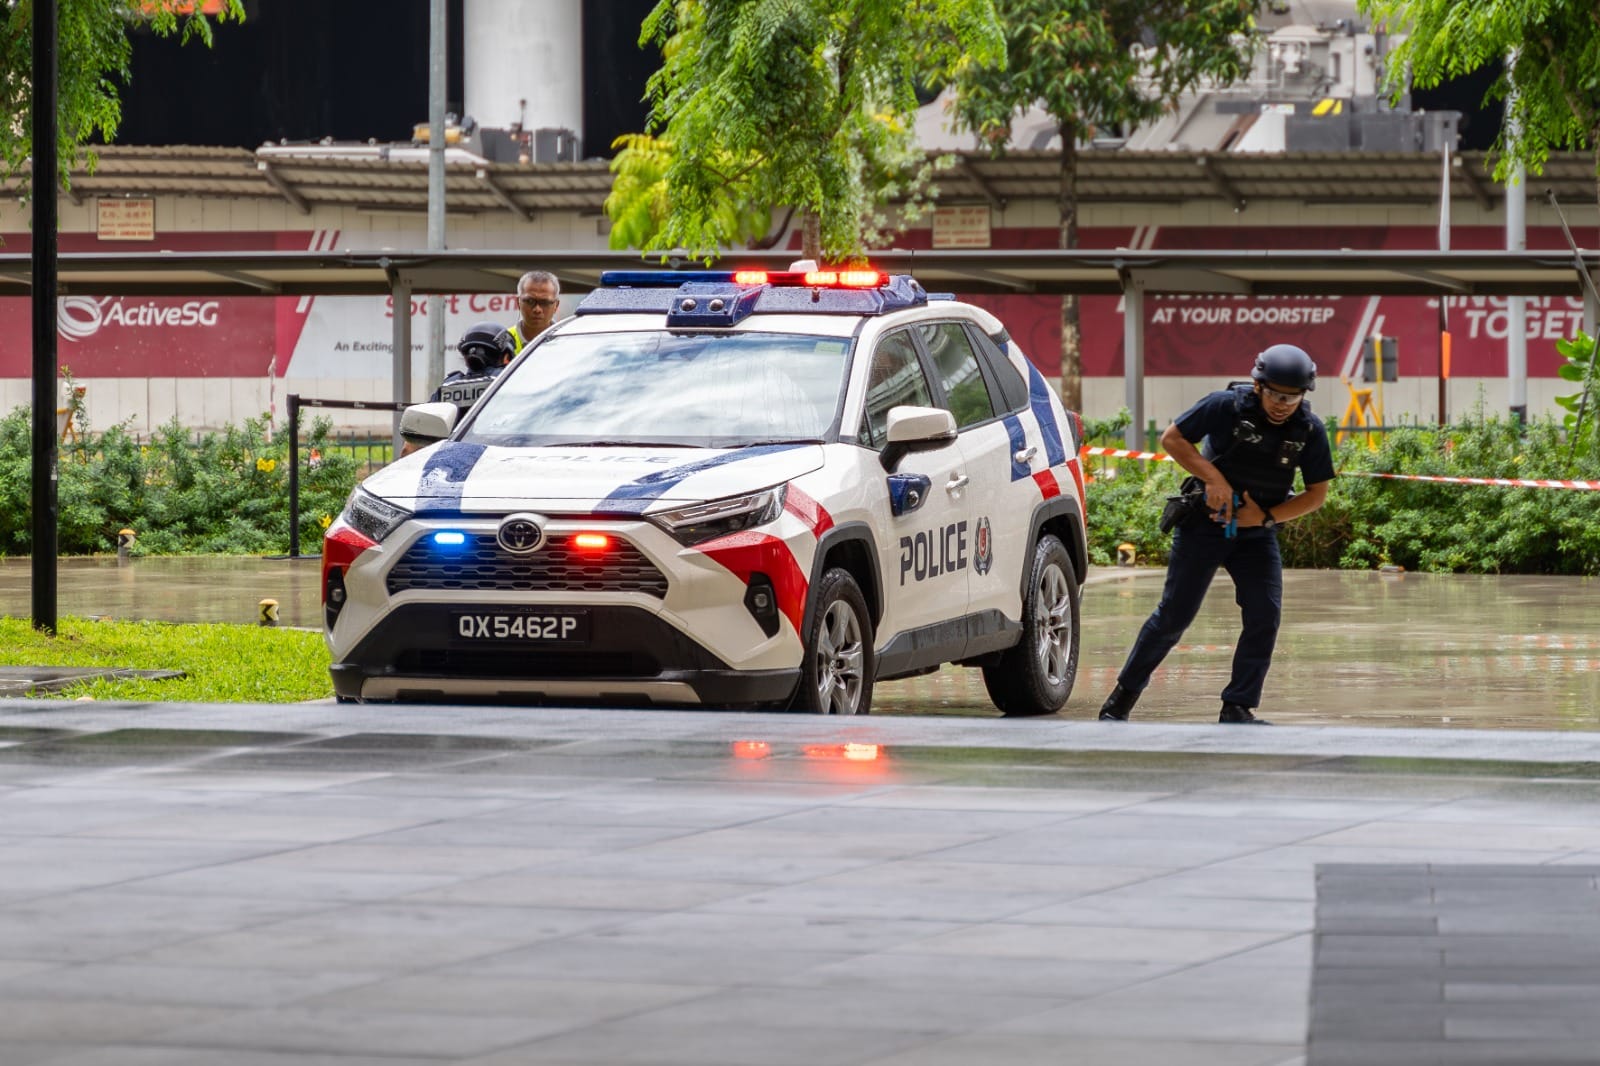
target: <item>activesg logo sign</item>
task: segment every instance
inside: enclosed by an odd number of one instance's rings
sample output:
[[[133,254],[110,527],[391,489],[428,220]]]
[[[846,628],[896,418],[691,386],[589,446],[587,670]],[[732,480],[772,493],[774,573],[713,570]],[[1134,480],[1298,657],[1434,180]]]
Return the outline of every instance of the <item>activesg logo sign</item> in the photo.
[[[192,300],[179,303],[168,301],[131,301],[121,297],[96,298],[84,296],[70,296],[60,299],[58,307],[58,332],[63,338],[74,342],[89,339],[109,327],[156,327],[208,328],[218,326],[221,302],[217,300]]]

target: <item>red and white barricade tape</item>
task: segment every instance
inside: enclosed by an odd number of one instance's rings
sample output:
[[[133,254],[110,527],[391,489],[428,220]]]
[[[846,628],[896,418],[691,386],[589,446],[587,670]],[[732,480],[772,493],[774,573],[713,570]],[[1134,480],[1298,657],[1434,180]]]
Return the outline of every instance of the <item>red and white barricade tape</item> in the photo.
[[[1540,479],[1515,479],[1395,474],[1364,471],[1347,471],[1340,474],[1344,477],[1362,477],[1444,483],[1480,485],[1499,487],[1529,487],[1596,491],[1600,489],[1600,481]]]
[[[1586,491],[1600,491],[1600,481],[1581,480],[1487,478],[1385,473],[1365,471],[1344,471],[1339,476],[1491,486],[1496,487],[1525,487],[1563,489]],[[1171,462],[1171,457],[1167,453],[1085,446],[1080,450],[1083,456],[1101,456],[1112,458]]]
[[[1172,461],[1170,456],[1165,453],[1132,450],[1093,446],[1083,446],[1079,453],[1084,456],[1103,456],[1111,458],[1126,458],[1139,460]]]

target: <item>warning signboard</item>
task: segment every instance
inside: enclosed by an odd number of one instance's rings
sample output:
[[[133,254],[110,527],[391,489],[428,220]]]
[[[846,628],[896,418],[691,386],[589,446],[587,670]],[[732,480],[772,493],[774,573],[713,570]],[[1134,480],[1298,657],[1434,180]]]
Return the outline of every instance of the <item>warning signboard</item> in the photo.
[[[936,249],[991,248],[991,208],[986,205],[956,205],[936,208],[932,224],[932,246]]]
[[[149,198],[127,199],[97,199],[97,238],[106,241],[150,241],[155,239],[154,220],[154,200]]]

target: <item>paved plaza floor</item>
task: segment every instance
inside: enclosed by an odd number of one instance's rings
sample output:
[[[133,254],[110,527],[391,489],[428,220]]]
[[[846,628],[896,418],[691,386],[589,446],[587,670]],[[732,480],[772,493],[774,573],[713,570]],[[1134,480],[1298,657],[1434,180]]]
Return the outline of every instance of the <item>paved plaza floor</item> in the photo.
[[[1509,729],[1600,729],[1600,615],[1595,578],[1421,574],[1294,570],[1285,573],[1284,620],[1261,714],[1276,722],[1296,724]],[[114,558],[62,559],[58,585],[59,616],[255,624],[263,598],[277,600],[283,626],[320,627],[318,561],[235,557],[143,558],[120,567]],[[1079,678],[1063,718],[1091,719],[1114,683],[1135,633],[1159,599],[1164,569],[1092,568],[1084,588]],[[1224,575],[1180,644],[1153,678],[1135,716],[1145,722],[1207,722],[1215,719],[1240,624],[1232,590]],[[996,714],[976,670],[948,667],[935,674],[880,685],[875,692],[874,714],[992,716]],[[30,616],[30,559],[0,559],[0,615]]]
[[[1600,733],[1136,724],[911,716],[845,720],[733,713],[331,705],[121,705],[7,700],[0,710],[0,1061],[9,1066],[359,1066],[440,1064],[882,1066],[1061,1063],[1091,1066],[1594,1062],[1596,871],[1600,866]]]

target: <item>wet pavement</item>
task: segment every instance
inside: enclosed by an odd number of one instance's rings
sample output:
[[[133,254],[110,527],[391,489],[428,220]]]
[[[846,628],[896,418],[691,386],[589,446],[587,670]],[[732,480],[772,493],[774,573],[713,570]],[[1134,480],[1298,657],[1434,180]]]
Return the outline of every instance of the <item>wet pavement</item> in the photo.
[[[0,1063],[60,1066],[971,1066],[1300,1066],[1592,1062],[1596,875],[1600,870],[1600,733],[1173,725],[887,716],[859,719],[741,713],[333,705],[132,705],[0,700],[0,850]]]
[[[1261,714],[1279,723],[1432,727],[1600,729],[1600,611],[1595,611],[1596,580],[1570,577],[1447,575],[1292,570],[1286,574],[1284,623]],[[255,623],[262,599],[278,600],[281,625],[320,626],[317,560],[206,557],[143,559],[119,566],[115,559],[62,559],[58,579],[58,615]],[[1164,571],[1153,569],[1096,569],[1085,586],[1079,682],[1063,718],[1092,717],[1114,680],[1136,630],[1158,600]],[[1215,717],[1238,625],[1231,589],[1224,577],[1182,643],[1156,675],[1135,713],[1136,722],[1209,721]],[[880,685],[874,701],[878,714],[994,715],[978,671],[951,667],[933,675]],[[22,617],[31,614],[29,559],[0,559],[0,613]]]

